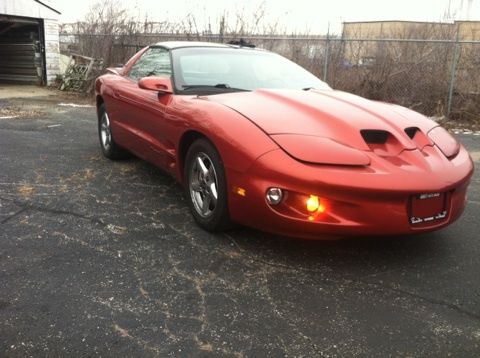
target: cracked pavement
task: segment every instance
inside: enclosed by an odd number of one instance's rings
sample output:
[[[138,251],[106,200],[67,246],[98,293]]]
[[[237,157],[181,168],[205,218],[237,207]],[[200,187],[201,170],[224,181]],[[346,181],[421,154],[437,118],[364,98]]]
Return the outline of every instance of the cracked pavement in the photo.
[[[198,228],[189,214],[180,186],[158,169],[138,159],[112,162],[102,157],[98,143],[94,108],[59,107],[55,95],[45,98],[0,100],[0,105],[35,106],[41,110],[36,118],[0,119],[0,357],[58,357],[62,356],[149,357],[292,357],[389,356],[432,357],[447,356],[478,357],[480,350],[480,242],[478,234],[480,211],[480,177],[475,173],[469,192],[469,205],[460,221],[439,232],[409,237],[358,238],[339,241],[305,241],[278,237],[243,227],[223,234],[211,234]],[[479,166],[480,136],[458,135]]]

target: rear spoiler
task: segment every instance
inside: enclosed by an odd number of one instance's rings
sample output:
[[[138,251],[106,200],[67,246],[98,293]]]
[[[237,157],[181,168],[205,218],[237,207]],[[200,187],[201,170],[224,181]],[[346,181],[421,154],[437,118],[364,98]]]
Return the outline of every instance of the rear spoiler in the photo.
[[[123,67],[108,67],[107,69],[106,67],[106,72],[109,73],[117,75],[122,75],[123,73]]]

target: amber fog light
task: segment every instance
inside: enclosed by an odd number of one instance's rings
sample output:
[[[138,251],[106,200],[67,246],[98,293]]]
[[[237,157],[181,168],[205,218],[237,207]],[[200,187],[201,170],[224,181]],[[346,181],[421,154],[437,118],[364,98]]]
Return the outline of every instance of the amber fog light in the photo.
[[[266,195],[266,199],[269,204],[272,205],[277,205],[282,201],[283,197],[283,193],[282,189],[278,188],[269,188],[267,191]]]
[[[308,199],[306,201],[306,207],[308,212],[312,214],[313,213],[315,213],[320,214],[325,212],[326,210],[325,204],[323,203],[323,199],[319,198],[319,197],[314,195],[310,195]]]
[[[313,195],[310,195],[306,202],[307,211],[311,213],[314,212],[316,212],[320,207],[320,201],[318,197]]]

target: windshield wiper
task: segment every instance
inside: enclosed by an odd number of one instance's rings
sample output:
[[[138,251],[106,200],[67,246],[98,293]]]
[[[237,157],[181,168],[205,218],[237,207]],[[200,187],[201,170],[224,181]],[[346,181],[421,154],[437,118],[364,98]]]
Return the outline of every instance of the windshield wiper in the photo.
[[[212,85],[183,85],[181,89],[186,90],[200,88],[207,88],[222,89],[226,89],[236,91],[247,91],[249,90],[238,88],[234,88],[230,87],[230,85],[222,83],[218,83],[220,84]]]

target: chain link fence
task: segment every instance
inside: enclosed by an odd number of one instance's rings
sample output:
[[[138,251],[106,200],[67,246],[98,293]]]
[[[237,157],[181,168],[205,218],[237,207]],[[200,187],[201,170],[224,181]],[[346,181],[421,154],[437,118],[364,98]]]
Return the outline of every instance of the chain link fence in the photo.
[[[313,36],[241,36],[245,40],[252,43],[258,47],[279,53],[304,67],[330,84],[333,88],[354,93],[371,99],[399,104],[413,109],[429,116],[442,117],[472,121],[480,121],[480,41],[396,39],[348,39]],[[106,65],[125,63],[133,54],[146,45],[164,41],[202,41],[223,43],[233,40],[238,40],[238,36],[171,34],[147,34],[122,36],[81,34],[83,35],[61,35],[61,47],[64,52],[74,52],[93,57],[102,57]]]

